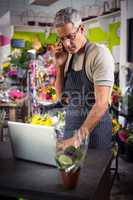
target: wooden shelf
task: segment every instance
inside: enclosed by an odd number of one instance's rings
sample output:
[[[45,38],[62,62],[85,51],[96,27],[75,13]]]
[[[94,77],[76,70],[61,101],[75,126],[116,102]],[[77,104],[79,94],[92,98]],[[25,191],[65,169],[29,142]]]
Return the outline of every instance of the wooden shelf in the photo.
[[[84,18],[83,23],[92,22],[98,21],[100,18],[104,19],[116,16],[120,16],[121,12],[120,10],[113,12],[101,15],[100,16],[89,19],[86,18],[86,21]]]
[[[30,25],[19,25],[15,26],[14,24],[14,31],[21,31],[19,32],[23,31],[27,32],[25,31],[30,32],[28,31],[35,32],[44,32],[45,31],[47,27],[36,26]]]
[[[28,31],[37,32],[41,31],[39,32],[44,32],[48,27],[39,26],[27,25],[16,25],[18,26],[14,26],[15,31],[21,31],[19,32],[24,31]],[[121,12],[120,10],[117,11],[105,14],[95,17],[88,19],[90,18],[86,18],[82,19],[84,24],[86,24],[87,22],[91,23],[89,22],[95,22],[99,20],[100,18],[104,19],[117,16],[120,16]]]

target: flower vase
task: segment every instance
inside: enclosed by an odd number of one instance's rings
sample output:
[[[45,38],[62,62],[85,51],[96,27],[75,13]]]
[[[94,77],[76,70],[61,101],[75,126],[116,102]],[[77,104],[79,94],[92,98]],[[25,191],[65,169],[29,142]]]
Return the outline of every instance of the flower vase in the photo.
[[[62,179],[63,187],[66,189],[74,189],[77,185],[80,173],[80,169],[76,170],[78,171],[72,172],[74,171],[66,172],[63,170],[60,171],[60,174]]]

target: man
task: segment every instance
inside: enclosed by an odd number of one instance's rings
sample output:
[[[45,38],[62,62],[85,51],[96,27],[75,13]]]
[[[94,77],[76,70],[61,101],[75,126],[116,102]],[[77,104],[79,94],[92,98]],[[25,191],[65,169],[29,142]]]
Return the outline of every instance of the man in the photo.
[[[56,81],[56,88],[59,99],[63,96],[67,97],[67,102],[68,104],[66,110],[65,125],[64,138],[63,142],[59,144],[59,148],[65,149],[67,146],[72,145],[79,146],[84,139],[89,136],[89,145],[96,148],[103,149],[107,149],[111,147],[112,127],[111,119],[108,110],[109,105],[109,101],[114,80],[114,61],[109,51],[105,46],[96,44],[92,44],[87,41],[85,35],[85,29],[81,22],[81,18],[79,12],[72,8],[66,8],[57,12],[55,18],[54,25],[63,47],[61,51],[57,52],[57,63],[58,69]]]

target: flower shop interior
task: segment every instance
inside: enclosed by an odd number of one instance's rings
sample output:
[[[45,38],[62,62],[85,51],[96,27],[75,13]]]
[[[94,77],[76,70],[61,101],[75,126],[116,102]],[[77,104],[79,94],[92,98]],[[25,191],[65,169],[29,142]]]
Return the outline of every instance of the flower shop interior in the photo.
[[[0,0],[0,200],[9,199],[29,200],[54,199],[66,199],[70,200],[74,198],[78,200],[84,199],[117,200],[133,200],[133,97],[133,0],[46,0]],[[84,143],[83,150],[72,146],[67,148],[61,155],[56,149],[57,141],[62,140],[65,123],[65,111],[66,105],[59,100],[55,87],[57,72],[57,67],[55,63],[55,52],[59,45],[59,38],[55,30],[54,23],[55,14],[60,10],[67,7],[71,7],[78,10],[82,18],[82,24],[84,25],[86,37],[89,42],[101,44],[105,45],[111,53],[115,62],[114,77],[114,84],[112,88],[111,101],[109,112],[112,122],[112,146],[111,151],[105,151],[88,149]],[[75,171],[78,178],[78,182],[74,187],[75,177]],[[65,171],[65,175],[62,173],[60,178],[59,171]],[[73,155],[72,159],[68,156]],[[66,176],[68,180],[64,180]],[[68,36],[67,39],[71,40]]]

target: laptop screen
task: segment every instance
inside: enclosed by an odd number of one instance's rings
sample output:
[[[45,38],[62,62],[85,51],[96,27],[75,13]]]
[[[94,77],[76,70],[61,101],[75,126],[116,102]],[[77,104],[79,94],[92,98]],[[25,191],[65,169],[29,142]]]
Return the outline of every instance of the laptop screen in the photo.
[[[13,152],[15,157],[18,158],[46,164],[56,166],[55,158],[56,154],[56,133],[54,127],[50,127],[46,126],[36,125],[24,123],[16,122],[9,121],[8,124],[9,129],[9,133],[11,141]]]

